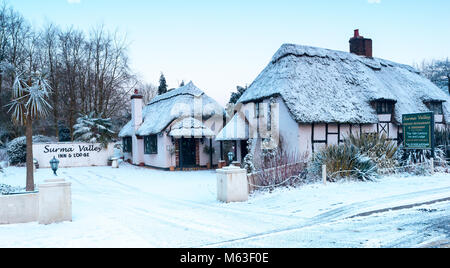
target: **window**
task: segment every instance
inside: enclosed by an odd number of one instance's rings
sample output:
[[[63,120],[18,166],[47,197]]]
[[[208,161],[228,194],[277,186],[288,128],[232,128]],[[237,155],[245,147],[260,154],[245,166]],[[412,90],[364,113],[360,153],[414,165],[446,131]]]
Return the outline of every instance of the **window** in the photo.
[[[261,107],[260,103],[255,103],[254,107],[255,109],[254,113],[255,117],[255,118],[259,118],[260,116],[260,105]]]
[[[144,140],[145,154],[157,154],[158,152],[157,135],[150,135],[152,136],[148,136],[144,137]]]
[[[123,152],[126,153],[132,153],[132,138],[130,137],[126,137],[124,138],[123,139]]]
[[[430,102],[426,103],[427,107],[436,115],[443,115],[443,106],[442,102],[435,101],[437,102]]]
[[[395,102],[391,101],[383,100],[376,102],[376,106],[377,114],[393,114],[394,110],[394,108]]]
[[[265,111],[266,104],[262,102],[257,102],[259,103],[254,103],[254,114],[255,118],[262,118],[266,116]]]

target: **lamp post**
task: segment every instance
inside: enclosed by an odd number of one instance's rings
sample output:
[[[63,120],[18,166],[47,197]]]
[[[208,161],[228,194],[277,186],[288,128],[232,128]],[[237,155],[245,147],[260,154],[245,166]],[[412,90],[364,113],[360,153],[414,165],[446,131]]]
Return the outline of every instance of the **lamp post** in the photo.
[[[57,159],[55,158],[57,157],[53,157],[53,159],[51,159],[50,164],[55,176],[57,176],[57,175],[56,171],[58,170],[58,166],[60,161]]]
[[[229,152],[228,155],[228,157],[229,161],[231,167],[234,159],[234,153],[233,152]]]

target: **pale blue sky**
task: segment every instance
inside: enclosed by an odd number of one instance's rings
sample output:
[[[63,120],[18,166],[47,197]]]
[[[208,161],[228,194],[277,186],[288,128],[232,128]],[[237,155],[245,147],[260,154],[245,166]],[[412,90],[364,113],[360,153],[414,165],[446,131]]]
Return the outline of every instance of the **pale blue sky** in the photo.
[[[360,28],[361,35],[374,39],[374,56],[406,64],[420,62],[425,59],[450,57],[450,1],[446,0],[295,0],[59,0],[6,0],[37,27],[48,21],[65,27],[71,25],[87,31],[98,24],[103,24],[108,28],[126,33],[131,42],[130,55],[133,69],[149,82],[157,84],[160,72],[165,72],[170,87],[175,87],[183,80],[191,80],[212,97],[225,104],[236,85],[250,84],[269,62],[272,56],[283,43],[294,43],[348,51],[348,42],[355,28]]]

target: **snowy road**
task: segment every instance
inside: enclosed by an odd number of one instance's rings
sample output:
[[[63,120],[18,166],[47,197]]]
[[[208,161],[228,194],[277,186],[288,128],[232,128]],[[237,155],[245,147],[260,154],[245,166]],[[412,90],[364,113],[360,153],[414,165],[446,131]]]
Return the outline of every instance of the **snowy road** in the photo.
[[[449,201],[422,207],[430,210],[419,210],[415,208],[355,218],[350,217],[372,211],[441,199],[450,197],[450,175],[438,174],[433,177],[385,178],[375,183],[358,183],[350,182],[327,185],[310,185],[297,189],[284,189],[269,193],[256,194],[246,203],[223,204],[216,201],[216,179],[213,171],[189,172],[163,172],[123,164],[118,170],[105,167],[68,169],[60,169],[60,176],[72,182],[73,202],[73,222],[44,226],[35,223],[15,225],[0,226],[0,247],[336,247],[356,247],[401,246],[412,247],[424,243],[449,238],[445,228],[432,228],[433,223],[440,222],[445,226],[449,214]],[[0,177],[0,183],[15,185],[24,184],[25,168],[8,168]],[[36,177],[38,182],[52,177],[49,170],[38,170]],[[424,225],[430,228],[425,237],[423,231]]]

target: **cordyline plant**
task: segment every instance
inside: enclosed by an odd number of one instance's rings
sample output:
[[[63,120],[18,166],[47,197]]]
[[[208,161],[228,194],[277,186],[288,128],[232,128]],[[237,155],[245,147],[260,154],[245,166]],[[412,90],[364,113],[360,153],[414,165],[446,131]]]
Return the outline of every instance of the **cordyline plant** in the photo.
[[[50,104],[46,101],[51,93],[51,88],[44,75],[38,72],[26,73],[16,73],[12,89],[12,99],[11,103],[7,105],[12,116],[13,123],[26,127],[26,145],[27,149],[26,164],[27,170],[26,187],[26,191],[34,191],[33,157],[32,140],[32,124],[33,120],[37,120],[46,117],[52,108]]]

